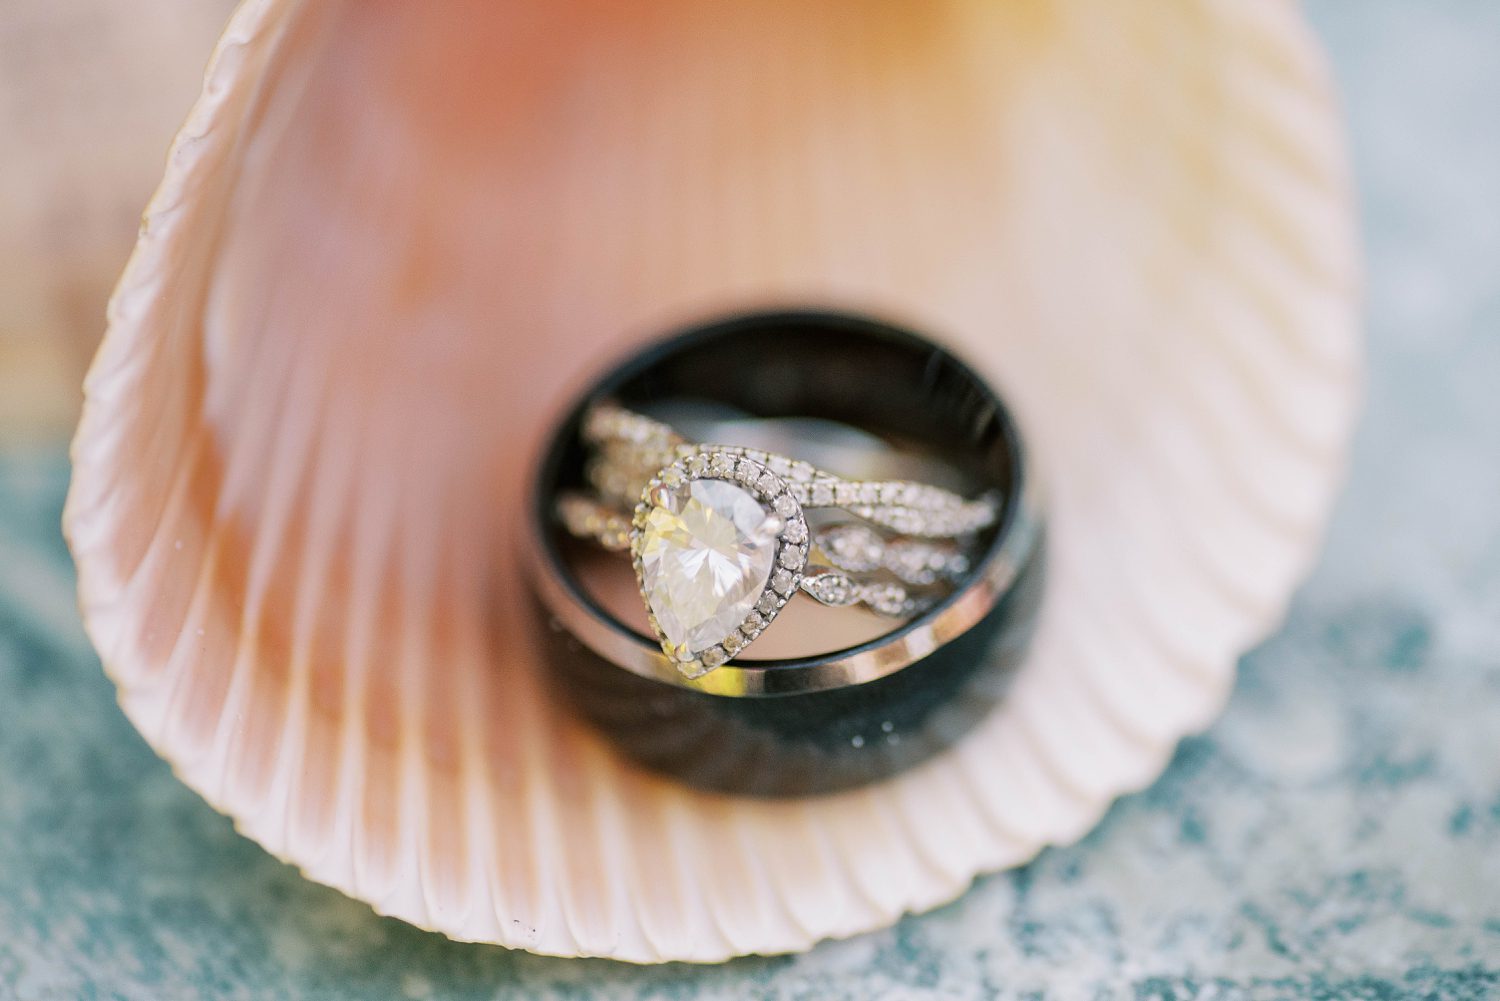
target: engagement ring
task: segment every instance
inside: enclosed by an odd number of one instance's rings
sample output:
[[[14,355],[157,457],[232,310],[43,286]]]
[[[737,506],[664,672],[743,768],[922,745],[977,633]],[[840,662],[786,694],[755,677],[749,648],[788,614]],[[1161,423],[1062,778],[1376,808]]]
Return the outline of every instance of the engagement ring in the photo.
[[[615,551],[629,551],[653,632],[669,660],[686,679],[699,678],[742,654],[799,591],[827,606],[861,606],[886,617],[906,620],[929,609],[971,571],[978,535],[997,524],[1003,500],[996,492],[969,499],[937,486],[902,480],[846,480],[803,461],[756,449],[690,442],[666,424],[608,401],[592,405],[582,420],[581,437],[591,451],[586,471],[593,492],[566,492],[557,499],[557,516],[569,533]]]

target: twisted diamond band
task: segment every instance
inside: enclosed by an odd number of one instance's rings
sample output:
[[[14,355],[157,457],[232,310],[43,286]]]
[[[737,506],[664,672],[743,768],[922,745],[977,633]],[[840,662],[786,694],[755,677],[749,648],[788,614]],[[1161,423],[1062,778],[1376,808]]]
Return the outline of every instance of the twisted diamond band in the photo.
[[[888,543],[872,532],[872,541],[861,543],[879,553],[873,560],[861,557],[842,558],[835,553],[851,551],[850,536],[865,531],[858,526],[844,525],[814,534],[813,547],[821,552],[830,566],[809,565],[799,582],[800,590],[827,606],[862,605],[882,616],[905,619],[930,607],[933,598],[903,585],[932,585],[940,579],[957,579],[968,569],[969,557],[961,551],[946,552],[914,541]],[[632,518],[581,493],[565,493],[558,500],[558,514],[565,528],[575,537],[591,540],[608,551],[624,551],[631,548]],[[876,581],[861,579],[859,571],[889,570],[899,581]],[[791,534],[796,543],[805,540],[805,529],[794,526]]]
[[[799,590],[828,606],[860,605],[885,617],[909,618],[929,608],[969,572],[973,537],[996,523],[1003,504],[991,493],[972,500],[937,486],[902,480],[846,480],[799,460],[751,448],[693,443],[662,422],[607,402],[594,404],[583,417],[580,436],[593,451],[585,470],[595,493],[566,492],[557,499],[557,518],[569,533],[615,551],[630,551],[651,627],[667,656],[685,678],[699,678],[743,652]],[[809,525],[806,511],[840,509],[863,522]],[[899,536],[887,539],[876,527]]]
[[[972,501],[940,487],[903,480],[849,481],[819,469],[809,463],[754,449],[715,445],[715,451],[729,457],[745,457],[765,466],[768,472],[785,479],[790,494],[803,509],[841,508],[870,523],[905,535],[929,538],[947,538],[972,534],[994,525],[999,513],[1000,498],[990,493]],[[686,460],[694,473],[701,474],[709,461],[701,446],[688,441],[668,425],[609,402],[594,405],[583,419],[582,436],[597,451],[588,468],[589,480],[602,497],[623,504],[634,504],[654,473],[676,460]],[[729,459],[722,459],[715,475],[725,475]]]

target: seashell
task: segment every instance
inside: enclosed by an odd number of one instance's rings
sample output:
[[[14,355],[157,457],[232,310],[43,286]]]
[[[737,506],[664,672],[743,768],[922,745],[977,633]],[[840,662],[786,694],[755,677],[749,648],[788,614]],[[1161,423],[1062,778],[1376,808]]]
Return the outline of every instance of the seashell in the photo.
[[[88,378],[66,519],[87,627],[135,725],[190,785],[269,851],[384,913],[451,936],[561,955],[701,961],[802,949],[950,901],[976,877],[1081,837],[1117,796],[1151,782],[1183,735],[1205,727],[1227,698],[1237,656],[1273,628],[1314,553],[1345,461],[1360,368],[1350,187],[1325,65],[1294,5],[1245,0],[1178,5],[952,2],[564,5],[249,2],[228,26],[112,303],[108,333]],[[1007,391],[1050,483],[1055,568],[1034,649],[1007,703],[956,751],[880,786],[807,801],[746,801],[699,794],[631,769],[543,699],[513,538],[529,455],[553,409],[601,359],[688,319],[784,302],[855,307],[943,335]]]

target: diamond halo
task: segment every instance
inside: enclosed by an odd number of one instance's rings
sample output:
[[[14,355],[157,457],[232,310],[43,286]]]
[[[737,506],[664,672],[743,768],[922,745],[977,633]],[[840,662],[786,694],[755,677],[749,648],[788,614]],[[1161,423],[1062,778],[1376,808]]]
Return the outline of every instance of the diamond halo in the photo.
[[[784,479],[764,463],[737,450],[708,446],[683,448],[678,458],[657,472],[646,485],[633,514],[630,547],[637,578],[652,630],[670,661],[686,679],[696,679],[730,661],[759,636],[801,586],[808,555],[808,532],[802,507]],[[663,560],[675,560],[678,566],[686,566],[716,557],[727,563],[731,571],[718,607],[694,607],[679,618],[677,609],[664,606],[672,601],[671,580],[662,584]],[[742,605],[747,611],[715,641],[701,642],[701,631]],[[758,505],[763,520],[753,531],[745,525],[744,497]],[[751,536],[762,530],[774,540],[769,561],[762,560],[754,550],[765,543]],[[760,590],[751,596],[744,593],[745,573],[750,574]],[[694,483],[729,485],[713,491],[693,490]],[[661,526],[667,525],[674,530],[669,539]],[[695,628],[684,628],[682,617],[692,622]],[[699,643],[688,639],[698,633]]]

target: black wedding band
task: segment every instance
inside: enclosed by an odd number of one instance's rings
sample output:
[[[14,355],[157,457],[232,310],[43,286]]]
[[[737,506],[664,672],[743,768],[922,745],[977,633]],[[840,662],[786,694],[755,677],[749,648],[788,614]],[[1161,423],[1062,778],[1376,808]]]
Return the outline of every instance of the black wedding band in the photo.
[[[626,361],[598,382],[563,420],[544,453],[532,490],[529,533],[533,590],[547,620],[549,667],[557,691],[636,759],[699,784],[729,791],[780,794],[828,791],[891,774],[950,745],[991,707],[1025,646],[1035,616],[1045,560],[1042,512],[1017,429],[994,390],[956,357],[915,334],[872,320],[836,314],[780,313],[744,317],[692,330]],[[587,449],[579,430],[591,403],[606,397],[645,411],[656,401],[704,396],[762,418],[818,418],[860,428],[905,448],[930,454],[967,478],[965,493],[999,497],[999,516],[976,538],[971,571],[928,609],[865,643],[819,655],[775,660],[736,659],[698,678],[683,677],[653,637],[628,626],[605,608],[575,570],[577,542],[557,518],[557,497],[587,487]]]

